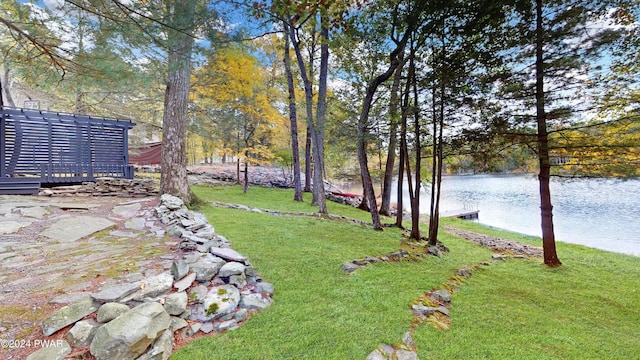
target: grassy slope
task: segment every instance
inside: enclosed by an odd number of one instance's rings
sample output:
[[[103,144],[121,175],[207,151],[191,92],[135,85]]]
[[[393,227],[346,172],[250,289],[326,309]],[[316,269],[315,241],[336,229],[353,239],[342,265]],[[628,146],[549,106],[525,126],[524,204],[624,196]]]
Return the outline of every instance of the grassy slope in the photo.
[[[379,255],[398,249],[400,234],[392,228],[380,233],[361,226],[316,219],[283,217],[206,206],[199,210],[206,214],[218,232],[230,239],[235,249],[249,257],[253,264],[276,289],[273,305],[254,316],[237,330],[201,339],[180,349],[171,359],[364,359],[380,342],[395,343],[409,327],[411,319],[410,304],[417,296],[442,283],[460,267],[490,259],[491,252],[443,234],[442,241],[453,251],[441,258],[432,258],[419,262],[380,264],[360,269],[347,278],[339,267],[342,262],[368,255]],[[429,325],[420,325],[414,334],[420,358],[459,358],[472,359],[495,358],[630,358],[640,353],[640,311],[640,259],[588,249],[579,246],[559,244],[559,254],[565,265],[558,269],[547,269],[537,260],[515,260],[498,262],[475,273],[454,296],[452,311],[453,326],[447,331],[436,330]],[[239,187],[206,188],[196,187],[195,192],[204,199],[288,211],[314,211],[308,198],[305,203],[292,202],[292,191],[251,188],[248,194],[243,194]],[[520,241],[536,242],[532,239],[495,230],[486,230],[475,223],[452,223]],[[330,203],[330,212],[366,220],[368,214],[351,208]]]

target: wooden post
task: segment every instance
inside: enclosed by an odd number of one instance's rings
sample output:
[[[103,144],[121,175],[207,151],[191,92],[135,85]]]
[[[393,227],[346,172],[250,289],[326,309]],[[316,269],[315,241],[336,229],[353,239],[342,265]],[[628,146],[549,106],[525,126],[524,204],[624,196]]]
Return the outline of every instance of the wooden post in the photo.
[[[0,169],[0,178],[4,178],[7,176],[6,171],[6,128],[5,130],[6,123],[4,115],[4,108],[0,108],[1,113],[0,114],[0,162],[1,160]]]

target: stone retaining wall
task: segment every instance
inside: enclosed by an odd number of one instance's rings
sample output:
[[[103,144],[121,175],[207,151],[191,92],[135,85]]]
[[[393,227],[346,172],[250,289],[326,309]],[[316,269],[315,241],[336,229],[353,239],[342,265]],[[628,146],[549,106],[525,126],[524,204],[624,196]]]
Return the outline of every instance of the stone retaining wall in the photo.
[[[39,195],[48,196],[109,196],[132,197],[139,197],[154,196],[159,194],[159,185],[157,180],[153,179],[133,178],[135,179],[125,179],[105,177],[101,178],[97,178],[95,182],[84,182],[80,185],[60,186],[41,189]]]
[[[130,275],[127,280],[105,286],[98,291],[59,309],[41,323],[44,336],[51,337],[51,346],[43,348],[28,356],[28,360],[62,359],[76,349],[88,347],[89,353],[98,360],[125,359],[168,359],[174,346],[174,339],[186,339],[199,333],[221,332],[236,328],[253,313],[270,305],[274,289],[271,284],[264,282],[247,258],[230,248],[228,239],[217,234],[202,214],[188,210],[180,199],[170,195],[163,195],[156,212],[169,234],[180,237],[180,259],[173,261],[170,270],[151,276],[140,274],[136,280]],[[60,331],[66,331],[61,340]]]

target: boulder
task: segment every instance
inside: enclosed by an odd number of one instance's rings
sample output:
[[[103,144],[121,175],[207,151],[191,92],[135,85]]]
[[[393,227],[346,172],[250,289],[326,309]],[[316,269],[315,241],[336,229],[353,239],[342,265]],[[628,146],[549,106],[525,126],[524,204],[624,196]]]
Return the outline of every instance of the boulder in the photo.
[[[215,324],[214,329],[219,332],[236,329],[238,326],[238,321],[234,319],[230,319],[232,320],[223,321]]]
[[[188,274],[189,270],[189,265],[187,261],[185,260],[177,260],[172,263],[171,269],[171,273],[173,276],[174,280],[178,281],[185,277]]]
[[[268,298],[264,298],[261,294],[252,293],[241,297],[239,306],[250,310],[261,310],[269,306],[271,302]]]
[[[72,350],[70,346],[66,341],[62,340],[52,340],[51,346],[44,347],[38,350],[26,357],[26,360],[60,360],[65,359],[66,355],[70,354]]]
[[[234,314],[234,318],[238,323],[243,321],[247,319],[249,315],[249,313],[247,309],[240,309]]]
[[[165,330],[160,337],[156,340],[148,351],[141,356],[135,360],[167,360],[172,353],[173,343],[173,332],[170,330]]]
[[[209,255],[200,259],[196,262],[190,265],[190,270],[196,273],[196,280],[201,282],[210,280],[217,275],[219,270],[222,268],[225,263],[225,261],[218,257],[212,255],[206,254]]]
[[[341,265],[342,270],[347,274],[349,274],[356,270],[360,268],[360,265],[355,264],[351,262],[346,262]]]
[[[421,303],[412,306],[412,309],[415,314],[424,316],[428,316],[436,312],[439,312],[447,316],[451,315],[450,314],[449,309],[444,306],[432,307],[426,306]]]
[[[44,336],[49,336],[61,329],[76,322],[86,316],[94,312],[98,309],[98,303],[91,298],[85,298],[63,307],[57,310],[42,322],[42,328]]]
[[[119,303],[112,302],[110,303],[106,303],[101,306],[98,310],[97,315],[97,321],[101,323],[106,323],[116,318],[129,310],[129,306]]]
[[[158,302],[148,302],[137,306],[121,315],[115,319],[99,328],[96,333],[90,347],[90,353],[98,360],[109,360],[114,359],[131,360],[135,359],[144,353],[150,345],[154,343],[159,337],[163,335],[170,325],[170,316]]]
[[[129,296],[120,300],[120,302],[139,301],[145,301],[151,299],[168,292],[173,287],[173,277],[170,273],[166,272],[150,277],[141,281],[140,289]]]
[[[244,273],[246,266],[243,264],[238,262],[232,261],[223,265],[220,269],[218,273],[219,277],[229,277],[233,275],[244,275]]]
[[[202,301],[207,295],[208,291],[207,287],[206,287],[202,285],[197,285],[190,290],[189,295],[189,299],[190,299],[195,302],[202,302]]]
[[[257,292],[264,293],[269,295],[273,295],[275,291],[274,286],[270,283],[265,282],[261,282],[257,284],[256,288]]]
[[[444,289],[440,289],[442,290],[437,290],[432,293],[432,298],[436,300],[439,300],[443,302],[450,302],[452,298],[451,294],[448,290]]]
[[[173,316],[171,317],[170,330],[173,332],[185,328],[189,325],[187,321],[183,319],[178,317]]]
[[[199,330],[204,333],[207,334],[211,333],[214,329],[214,327],[213,323],[209,322],[204,322],[206,323],[203,323]]]
[[[240,295],[239,291],[235,286],[229,285],[224,285],[222,286],[216,286],[211,288],[203,300],[203,320],[211,320],[219,318],[234,312],[240,301]]]
[[[419,360],[419,359],[416,353],[412,351],[401,349],[400,349],[396,351],[395,356],[394,358],[398,360]]]
[[[247,284],[247,280],[245,275],[246,274],[242,273],[241,274],[229,276],[228,281],[228,283],[235,286],[240,289],[244,288]]]
[[[90,344],[97,330],[101,325],[97,322],[91,319],[88,319],[77,322],[69,331],[65,336],[65,338],[71,346],[71,347],[76,348],[85,346]]]
[[[182,291],[183,292],[174,293],[166,297],[164,307],[166,312],[172,315],[180,315],[186,310],[188,302],[188,298],[186,292]]]

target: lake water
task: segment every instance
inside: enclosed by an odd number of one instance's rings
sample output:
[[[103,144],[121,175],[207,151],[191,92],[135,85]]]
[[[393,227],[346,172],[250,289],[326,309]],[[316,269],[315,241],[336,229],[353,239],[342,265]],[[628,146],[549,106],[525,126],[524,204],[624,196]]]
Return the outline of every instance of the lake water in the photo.
[[[640,180],[596,179],[564,179],[552,178],[551,190],[556,240],[581,244],[596,248],[640,256]],[[441,211],[470,208],[479,210],[479,222],[488,225],[535,236],[541,236],[539,193],[537,177],[530,175],[510,175],[506,176],[486,175],[469,175],[443,177]],[[421,213],[429,213],[429,194],[427,189],[421,198]],[[409,200],[405,197],[405,208]],[[394,197],[397,191],[393,189]]]

